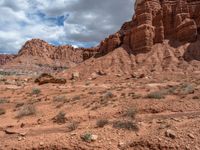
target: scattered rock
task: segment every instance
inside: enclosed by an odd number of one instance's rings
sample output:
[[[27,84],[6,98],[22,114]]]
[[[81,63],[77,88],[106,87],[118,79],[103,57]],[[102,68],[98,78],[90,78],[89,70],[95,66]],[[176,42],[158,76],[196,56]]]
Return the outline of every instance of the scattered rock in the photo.
[[[118,147],[124,147],[125,145],[125,143],[123,142],[119,142],[118,145]]]
[[[17,134],[19,133],[14,130],[10,129],[5,129],[4,132],[7,134]]]
[[[97,74],[101,76],[104,76],[108,74],[103,71],[98,71]]]
[[[72,80],[76,80],[80,78],[80,76],[79,72],[76,72],[72,73],[71,81]]]
[[[35,83],[38,83],[39,85],[51,83],[60,84],[66,84],[66,79],[60,78],[56,78],[49,74],[45,73],[41,74],[35,81]]]
[[[40,142],[39,145],[42,146],[44,145],[44,142]]]
[[[98,138],[98,136],[96,135],[92,135],[91,138],[92,141],[96,141]]]
[[[165,136],[171,138],[171,139],[175,139],[176,138],[176,134],[175,131],[169,129],[169,131],[168,129],[165,133]]]
[[[82,135],[81,134],[81,139],[85,141],[86,142],[90,142],[95,141],[99,138],[98,137],[97,135],[94,135],[90,133],[86,133]]]
[[[94,80],[97,78],[98,78],[99,75],[98,74],[94,72],[94,73],[91,74],[91,79]]]
[[[192,139],[195,139],[195,136],[194,135],[190,133],[190,134],[187,135]]]
[[[18,141],[21,141],[23,139],[20,135],[18,138]]]

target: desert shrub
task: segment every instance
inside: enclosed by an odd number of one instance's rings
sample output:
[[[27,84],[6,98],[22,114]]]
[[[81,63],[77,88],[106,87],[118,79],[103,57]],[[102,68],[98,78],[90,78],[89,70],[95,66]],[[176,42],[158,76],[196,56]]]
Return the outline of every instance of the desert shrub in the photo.
[[[125,121],[127,120],[123,121],[117,121],[113,122],[113,128],[122,129],[124,129],[134,131],[138,131],[139,129],[138,125],[134,122],[130,121]]]
[[[86,133],[81,136],[82,140],[84,140],[86,142],[91,142],[92,140],[92,134],[90,133]]]
[[[196,96],[198,95],[194,96],[193,95],[193,99],[200,99],[200,96]]]
[[[72,101],[77,101],[81,99],[82,98],[78,95],[79,96],[74,96],[72,99]]]
[[[134,93],[129,93],[128,96],[130,96],[134,99],[138,99],[142,97],[141,95]]]
[[[182,86],[181,84],[180,90],[180,94],[185,94],[185,95],[189,94],[193,94],[195,89],[193,85],[189,84],[183,84]]]
[[[66,97],[62,95],[58,95],[60,96],[55,96],[53,97],[53,101],[58,102],[64,102],[66,99]]]
[[[102,128],[106,125],[110,123],[109,122],[107,119],[99,119],[98,121],[97,119],[96,125],[97,127]]]
[[[146,97],[152,99],[161,99],[165,98],[165,94],[163,92],[159,91],[155,92],[153,92],[149,93]]]
[[[102,98],[105,99],[113,98],[114,96],[115,95],[111,92],[106,92],[103,96]]]
[[[37,88],[33,88],[32,90],[32,94],[35,95],[39,95],[41,92],[41,90]]]
[[[123,115],[124,117],[128,117],[132,119],[135,119],[137,114],[137,112],[136,108],[132,107],[133,108],[128,108],[128,109],[124,111]]]
[[[109,100],[114,97],[114,94],[111,92],[107,92],[103,94],[104,95],[99,98],[101,99],[100,102],[101,104],[106,106],[107,105]]]
[[[4,115],[6,113],[5,109],[1,108],[0,109],[0,115]]]
[[[21,118],[27,116],[35,115],[36,113],[36,109],[34,105],[28,104],[30,105],[25,105],[20,109],[18,114],[17,117],[17,118]]]
[[[9,102],[7,99],[3,98],[0,99],[0,104],[10,103]]]
[[[65,115],[67,115],[63,112],[59,112],[53,119],[54,122],[60,124],[64,124],[66,121]]]
[[[78,124],[80,123],[77,122],[74,122],[70,123],[67,127],[69,132],[76,130],[78,128]]]

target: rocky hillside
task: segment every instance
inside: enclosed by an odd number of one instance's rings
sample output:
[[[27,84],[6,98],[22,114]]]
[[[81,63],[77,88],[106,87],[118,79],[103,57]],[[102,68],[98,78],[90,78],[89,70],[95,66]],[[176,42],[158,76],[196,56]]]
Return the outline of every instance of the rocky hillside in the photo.
[[[58,60],[66,62],[70,62],[69,61],[76,63],[82,62],[83,58],[82,57],[83,50],[79,49],[75,49],[74,47],[68,45],[64,46],[55,46],[51,45],[44,41],[39,39],[33,39],[31,40],[26,42],[19,52],[18,55],[18,57],[23,56],[30,56],[44,58],[42,59]]]
[[[120,63],[124,66],[129,65],[132,71],[143,68],[144,71],[159,70],[172,70],[175,68],[179,69],[179,66],[185,66],[181,68],[184,68],[189,65],[189,68],[198,68],[198,64],[200,59],[200,48],[199,50],[200,41],[199,37],[200,31],[200,0],[177,0],[179,1],[171,0],[137,0],[135,4],[135,13],[133,16],[131,21],[124,23],[120,30],[116,33],[110,36],[101,42],[98,47],[88,49],[80,48],[76,49],[71,46],[53,46],[39,39],[34,39],[26,43],[19,52],[18,57],[12,62],[7,64],[6,67],[23,68],[36,69],[41,69],[41,66],[53,66],[66,67],[70,68],[73,67],[77,68],[81,66],[84,71],[88,69],[95,70],[99,66],[103,66],[99,69],[105,70],[105,66],[112,67]],[[130,57],[130,62],[126,64],[129,59],[123,60],[118,56],[109,56],[115,53],[109,53],[119,48]],[[123,67],[123,73],[128,73],[124,69],[128,67]],[[111,61],[106,59],[110,57],[108,56],[112,57]],[[107,62],[111,62],[109,66]],[[81,63],[81,65],[77,65]],[[35,67],[31,66],[35,65]]]
[[[0,54],[0,65],[3,65],[12,60],[16,57],[16,55],[2,54]]]
[[[33,71],[37,71],[39,70],[43,72],[47,72],[61,69],[65,68],[69,68],[75,66],[75,65],[80,63],[94,55],[97,51],[97,48],[92,48],[88,49],[84,48],[75,48],[69,45],[57,46],[51,45],[44,41],[39,39],[33,39],[31,40],[26,42],[22,47],[19,52],[16,56],[12,61],[7,61],[2,68],[7,69],[26,70]],[[6,55],[3,56],[6,57]]]
[[[157,0],[140,1],[138,0],[135,5],[135,13],[132,19],[132,21],[124,23],[121,29],[116,33],[110,36],[101,42],[97,52],[93,54],[95,56],[76,67],[71,69],[73,72],[78,70],[82,77],[87,77],[95,73],[102,72],[113,75],[114,74],[130,74],[132,75],[139,71],[142,74],[149,74],[152,72],[159,72],[163,71],[180,72],[199,70],[200,62],[200,14],[199,16],[200,8],[200,1],[182,0],[175,1],[173,0],[168,1],[166,0],[161,1]]]

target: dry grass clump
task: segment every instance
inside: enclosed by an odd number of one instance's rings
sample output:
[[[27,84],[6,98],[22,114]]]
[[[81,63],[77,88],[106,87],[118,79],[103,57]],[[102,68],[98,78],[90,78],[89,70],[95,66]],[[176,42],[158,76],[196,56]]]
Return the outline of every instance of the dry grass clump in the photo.
[[[17,115],[17,118],[21,118],[27,116],[35,115],[36,113],[36,109],[34,105],[30,104],[26,105],[24,105],[19,111]]]
[[[0,104],[10,103],[8,102],[10,101],[4,98],[0,98]]]
[[[5,109],[1,108],[0,109],[0,115],[4,115],[6,113]]]
[[[62,124],[66,123],[66,118],[65,117],[66,113],[62,112],[60,112],[53,118],[53,122],[60,124]]]
[[[113,128],[120,129],[124,129],[132,131],[138,131],[139,129],[138,125],[134,122],[130,121],[122,120],[124,121],[119,120],[121,121],[117,121],[113,122]]]
[[[128,108],[128,109],[124,111],[123,115],[124,117],[128,117],[132,119],[135,119],[138,111],[137,110],[136,108],[132,107]]]
[[[72,122],[66,127],[68,128],[68,132],[71,132],[77,129],[79,124],[78,122]]]
[[[164,93],[160,91],[155,91],[157,92],[152,92],[147,95],[146,97],[150,99],[161,99],[165,98],[165,94]]]
[[[106,125],[110,123],[109,122],[107,119],[99,119],[98,121],[97,119],[96,125],[97,127],[102,128]]]

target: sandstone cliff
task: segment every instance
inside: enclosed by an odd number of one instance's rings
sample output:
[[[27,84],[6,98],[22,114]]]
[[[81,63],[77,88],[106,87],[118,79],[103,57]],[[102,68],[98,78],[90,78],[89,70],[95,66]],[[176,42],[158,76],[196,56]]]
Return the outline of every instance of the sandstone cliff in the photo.
[[[132,52],[136,54],[151,51],[152,46],[157,43],[163,43],[164,40],[168,39],[172,41],[189,42],[194,42],[197,40],[197,36],[200,32],[200,0],[137,0],[135,4],[135,13],[131,21],[126,23],[122,26],[121,30],[115,34],[110,36],[100,43],[100,51],[103,55],[113,50],[121,45],[125,45],[131,48]]]
[[[26,43],[19,52],[18,56],[12,61],[8,63],[5,67],[22,68],[20,69],[28,68],[32,70],[34,66],[38,71],[42,67],[46,68],[54,66],[57,67],[66,67],[70,68],[74,66],[76,70],[81,70],[87,74],[95,70],[100,71],[105,70],[113,72],[120,72],[129,73],[139,69],[144,71],[159,70],[157,71],[170,70],[174,70],[179,69],[181,65],[182,70],[185,70],[186,66],[191,70],[199,67],[200,53],[200,0],[137,0],[135,4],[135,13],[133,16],[131,21],[124,23],[119,31],[100,42],[99,46],[92,48],[74,48],[71,46],[54,46],[50,45],[44,41],[38,39],[34,39],[27,42]],[[113,52],[117,50],[121,49],[121,53]],[[118,57],[123,55],[128,57]]]

